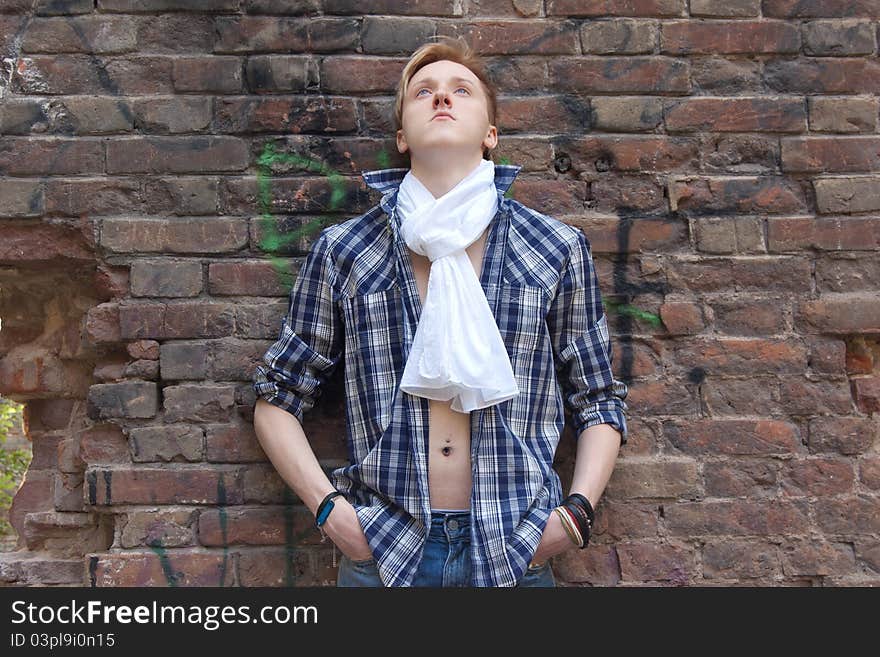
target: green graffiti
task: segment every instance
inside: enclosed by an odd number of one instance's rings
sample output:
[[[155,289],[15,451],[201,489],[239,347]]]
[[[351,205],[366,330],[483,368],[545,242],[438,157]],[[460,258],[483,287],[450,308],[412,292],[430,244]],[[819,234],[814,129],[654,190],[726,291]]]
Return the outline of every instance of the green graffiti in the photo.
[[[643,320],[648,322],[655,326],[659,326],[663,323],[661,319],[657,314],[642,310],[632,305],[620,302],[611,301],[606,299],[604,303],[611,311],[621,315],[628,315],[637,319]]]
[[[329,180],[331,191],[329,206],[325,210],[332,212],[340,206],[345,197],[345,177],[322,162],[297,155],[276,152],[274,144],[267,143],[257,160],[257,178],[258,194],[261,213],[262,238],[260,242],[260,249],[271,254],[277,253],[282,247],[298,240],[302,237],[317,232],[330,221],[331,217],[321,217],[310,222],[300,229],[282,234],[278,232],[276,223],[271,212],[272,199],[271,194],[272,167],[281,164],[292,164],[306,171],[311,171],[324,176]],[[273,255],[269,258],[271,264],[284,284],[289,287],[292,282],[293,274],[284,258]]]
[[[270,254],[276,253],[283,247],[298,240],[303,237],[317,232],[330,221],[331,217],[321,217],[310,222],[300,229],[282,234],[278,232],[276,223],[271,212],[272,204],[271,183],[273,166],[291,164],[305,171],[311,171],[326,177],[331,187],[330,203],[326,210],[331,211],[338,209],[345,197],[345,177],[322,162],[298,155],[277,152],[273,143],[266,143],[257,161],[257,177],[258,195],[261,214],[262,237],[259,245],[261,250]],[[285,285],[289,286],[292,281],[292,274],[285,259],[279,256],[271,255],[269,261]],[[376,161],[379,168],[391,168],[389,153],[384,149],[376,155]],[[510,165],[509,158],[501,158],[497,164]],[[505,198],[512,198],[513,184],[505,194]]]
[[[386,150],[382,149],[377,156],[376,159],[379,169],[384,169],[391,168],[390,156]]]

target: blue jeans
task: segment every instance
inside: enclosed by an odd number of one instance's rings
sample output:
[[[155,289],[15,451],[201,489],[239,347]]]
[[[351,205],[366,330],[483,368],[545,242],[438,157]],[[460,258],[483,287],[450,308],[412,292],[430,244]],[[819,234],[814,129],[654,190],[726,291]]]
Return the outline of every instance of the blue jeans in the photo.
[[[431,525],[422,560],[412,583],[414,587],[471,587],[470,526],[470,512],[432,510]],[[343,554],[340,562],[336,587],[383,587],[375,559],[353,561]],[[530,568],[516,586],[523,587],[557,587],[549,561],[536,568]]]

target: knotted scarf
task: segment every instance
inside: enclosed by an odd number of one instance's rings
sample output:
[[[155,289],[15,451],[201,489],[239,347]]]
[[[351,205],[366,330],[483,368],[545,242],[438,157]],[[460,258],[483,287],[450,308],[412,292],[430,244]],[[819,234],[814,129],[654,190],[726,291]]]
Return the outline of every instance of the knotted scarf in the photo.
[[[447,193],[437,199],[409,170],[399,186],[397,206],[401,219],[401,234],[411,250],[427,257],[431,262],[426,296],[409,356],[402,377],[400,389],[410,394],[451,403],[452,410],[465,413],[502,402],[519,394],[509,357],[486,297],[465,249],[480,237],[498,211],[498,193],[495,183],[495,167],[491,160],[482,159],[479,165]]]

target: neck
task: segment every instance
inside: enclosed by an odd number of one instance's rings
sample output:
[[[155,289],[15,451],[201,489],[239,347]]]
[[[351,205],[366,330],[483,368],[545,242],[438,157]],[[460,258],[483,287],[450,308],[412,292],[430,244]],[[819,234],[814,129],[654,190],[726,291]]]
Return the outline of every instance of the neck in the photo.
[[[482,159],[482,154],[478,153],[476,157],[463,161],[439,161],[411,156],[411,172],[425,188],[429,190],[435,198],[439,198],[447,193],[465,178],[476,170]]]

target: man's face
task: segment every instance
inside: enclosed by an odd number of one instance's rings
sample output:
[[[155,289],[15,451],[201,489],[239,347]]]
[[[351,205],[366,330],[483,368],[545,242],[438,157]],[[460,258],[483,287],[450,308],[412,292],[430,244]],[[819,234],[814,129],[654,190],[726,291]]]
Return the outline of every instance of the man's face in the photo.
[[[465,66],[448,60],[442,60],[427,65],[418,70],[409,83],[402,109],[402,129],[397,132],[397,141],[399,152],[404,153],[409,149],[411,156],[429,157],[433,154],[441,154],[459,158],[472,158],[476,152],[482,158],[483,147],[493,148],[497,143],[497,127],[489,125],[488,110],[488,100],[476,75]],[[435,118],[439,113],[448,113],[453,118]]]

